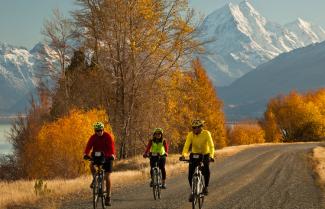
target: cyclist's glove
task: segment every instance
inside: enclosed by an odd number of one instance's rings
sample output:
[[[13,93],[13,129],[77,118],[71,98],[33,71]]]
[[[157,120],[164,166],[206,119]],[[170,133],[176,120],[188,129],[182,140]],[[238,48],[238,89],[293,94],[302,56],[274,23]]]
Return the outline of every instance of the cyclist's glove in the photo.
[[[113,156],[111,156],[107,159],[111,160],[115,160],[115,157]]]
[[[215,161],[213,157],[212,159],[210,156],[209,160],[210,162],[214,162]]]
[[[90,160],[91,158],[89,156],[85,154],[83,157],[84,160]]]
[[[179,158],[180,162],[181,161],[185,160],[185,158],[186,157],[182,156],[180,157]]]

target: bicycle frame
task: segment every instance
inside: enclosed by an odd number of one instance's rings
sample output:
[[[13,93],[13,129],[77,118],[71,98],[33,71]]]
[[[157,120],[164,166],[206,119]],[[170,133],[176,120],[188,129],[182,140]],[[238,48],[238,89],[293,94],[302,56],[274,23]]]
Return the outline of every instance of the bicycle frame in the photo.
[[[105,199],[107,194],[108,193],[104,191],[104,180],[105,176],[104,172],[103,165],[99,164],[101,165],[94,165],[96,170],[95,175],[93,181],[93,208],[96,209],[97,209],[98,200],[101,199],[101,204],[103,209],[105,209],[106,208],[105,203]],[[93,160],[89,160],[92,162],[93,164]]]
[[[203,166],[203,162],[200,162],[195,168],[195,170],[192,179],[192,186],[191,190],[193,197],[192,205],[193,209],[195,208],[196,203],[198,203],[200,208],[202,207],[204,199],[203,191],[204,185],[205,187],[204,177],[201,171],[201,169]]]
[[[203,166],[203,157],[201,156],[199,157],[201,158],[195,159],[199,161],[195,167],[194,172],[192,178],[191,194],[193,198],[192,203],[192,209],[195,209],[198,202],[198,208],[201,209],[203,205],[204,199],[203,189],[205,185],[204,177],[202,173],[201,169]],[[192,160],[181,160],[190,163],[192,163]]]
[[[160,161],[161,156],[157,155],[158,156],[152,156],[151,154],[150,158],[157,157],[157,159],[154,163],[154,167],[152,167],[152,178],[153,186],[152,184],[153,190],[153,195],[155,200],[158,199],[160,199],[161,195],[162,177],[161,171],[158,165],[159,159]]]

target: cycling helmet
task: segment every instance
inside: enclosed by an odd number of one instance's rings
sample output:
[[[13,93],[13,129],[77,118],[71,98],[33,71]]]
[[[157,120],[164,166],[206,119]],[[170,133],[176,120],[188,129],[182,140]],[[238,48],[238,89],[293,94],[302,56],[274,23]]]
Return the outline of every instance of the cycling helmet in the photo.
[[[93,124],[94,130],[103,130],[104,128],[104,124],[101,122],[97,122]]]
[[[204,125],[205,121],[197,119],[196,119],[194,120],[193,120],[191,124],[193,128],[194,127],[199,127]]]
[[[159,133],[163,134],[163,129],[161,128],[155,128],[153,132],[155,135],[155,133]]]

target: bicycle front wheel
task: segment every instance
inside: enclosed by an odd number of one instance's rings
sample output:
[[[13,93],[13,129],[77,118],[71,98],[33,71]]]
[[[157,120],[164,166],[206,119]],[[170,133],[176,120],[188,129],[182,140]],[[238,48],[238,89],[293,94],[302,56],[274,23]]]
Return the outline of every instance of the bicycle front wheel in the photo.
[[[159,168],[157,177],[158,179],[158,199],[162,198],[161,197],[161,193],[162,179],[162,175],[160,170]]]
[[[201,209],[203,206],[204,200],[204,196],[202,193],[198,199],[198,203],[199,209]]]
[[[95,176],[93,182],[93,208],[96,209],[97,209],[97,205],[99,197],[98,190],[99,187],[98,182],[98,178],[99,177]]]
[[[101,182],[98,183],[102,186],[100,187],[101,189],[99,191],[99,198],[101,198],[101,204],[103,209],[107,208],[106,207],[105,202],[106,194],[104,192],[104,180],[105,179],[101,178]]]
[[[158,200],[156,199],[160,198],[160,189],[159,184],[158,173],[157,169],[153,169],[153,178],[152,176],[153,180],[152,178],[153,182],[153,195],[155,200]]]
[[[204,180],[204,176],[202,175],[200,175],[200,179],[199,186],[200,186],[199,195],[198,201],[199,209],[201,209],[203,206],[204,200],[204,196],[206,196],[202,193],[204,186],[205,188]]]
[[[192,193],[193,197],[192,202],[192,209],[195,209],[197,204],[199,201],[200,197],[198,193],[198,185],[199,187],[198,182],[199,184],[197,176],[193,176],[192,181]]]

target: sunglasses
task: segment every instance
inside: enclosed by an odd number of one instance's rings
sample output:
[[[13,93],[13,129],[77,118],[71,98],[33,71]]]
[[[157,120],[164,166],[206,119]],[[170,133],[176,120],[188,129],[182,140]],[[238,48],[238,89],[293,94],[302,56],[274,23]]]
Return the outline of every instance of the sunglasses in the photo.
[[[102,132],[104,130],[95,130],[95,132]]]
[[[197,127],[192,127],[192,129],[198,129],[202,127],[200,126],[195,126]]]

